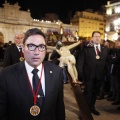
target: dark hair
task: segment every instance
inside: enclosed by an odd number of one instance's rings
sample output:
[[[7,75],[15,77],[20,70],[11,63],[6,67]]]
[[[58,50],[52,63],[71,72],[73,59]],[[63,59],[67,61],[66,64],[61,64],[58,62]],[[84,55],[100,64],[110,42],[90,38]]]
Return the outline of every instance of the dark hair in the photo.
[[[92,36],[93,37],[95,33],[99,33],[100,35],[102,34],[98,31],[93,31]]]
[[[59,39],[56,43],[56,48],[59,49],[63,46],[64,46],[63,42],[60,40]],[[61,44],[59,44],[60,41]]]
[[[40,35],[44,37],[46,43],[46,39],[45,35],[40,29],[36,28],[32,28],[32,29],[27,30],[24,37],[23,41],[23,45],[25,43],[28,38],[29,37],[33,35]]]

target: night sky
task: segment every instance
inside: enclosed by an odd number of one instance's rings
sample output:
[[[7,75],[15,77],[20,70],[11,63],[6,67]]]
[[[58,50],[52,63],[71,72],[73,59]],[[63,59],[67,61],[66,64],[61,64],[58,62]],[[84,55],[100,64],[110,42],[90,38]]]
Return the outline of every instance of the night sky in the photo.
[[[17,3],[21,6],[21,10],[26,10],[30,9],[32,18],[37,19],[44,17],[45,13],[54,13],[58,14],[60,20],[64,21],[62,22],[67,22],[67,20],[70,16],[75,15],[73,14],[77,11],[81,11],[89,8],[94,10],[97,11],[95,10],[99,10],[101,9],[101,5],[106,5],[108,0],[7,0],[10,4],[15,4],[13,3],[19,2]],[[5,0],[0,0],[0,8],[2,5],[5,1]]]

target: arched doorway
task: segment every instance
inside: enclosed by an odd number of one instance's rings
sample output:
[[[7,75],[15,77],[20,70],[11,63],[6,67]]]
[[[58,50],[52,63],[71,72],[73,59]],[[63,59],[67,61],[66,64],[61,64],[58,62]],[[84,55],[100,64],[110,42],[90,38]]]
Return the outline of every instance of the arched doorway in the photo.
[[[2,33],[0,31],[0,43],[4,43],[4,37]]]

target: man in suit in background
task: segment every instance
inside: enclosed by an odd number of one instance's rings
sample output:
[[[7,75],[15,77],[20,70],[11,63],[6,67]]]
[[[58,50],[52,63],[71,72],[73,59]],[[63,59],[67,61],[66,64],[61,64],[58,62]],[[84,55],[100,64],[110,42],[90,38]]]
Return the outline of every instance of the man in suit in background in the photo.
[[[106,60],[108,52],[108,48],[102,45],[101,44],[101,33],[98,31],[94,31],[92,34],[92,42],[89,43],[91,44],[87,44],[82,50],[81,54],[79,54],[79,56],[77,60],[77,64],[76,66],[78,71],[78,75],[79,73],[81,77],[82,75],[83,77],[85,88],[84,92],[86,96],[91,113],[95,114],[96,115],[100,115],[100,113],[95,109],[95,105],[96,99],[100,89],[101,83],[103,82],[104,78],[104,73]]]
[[[19,62],[23,60],[24,57],[22,51],[22,46],[23,42],[24,34],[20,33],[16,33],[18,34],[15,34],[14,40],[14,44],[10,45],[5,51],[5,53],[3,63],[3,67],[6,67],[14,64]]]
[[[33,28],[28,30],[25,34],[25,36],[23,42],[23,51],[25,60],[23,61],[8,67],[4,68],[0,73],[0,120],[65,120],[65,109],[63,97],[63,77],[62,68],[48,61],[44,61],[44,60],[46,53],[46,41],[45,36],[42,31],[36,28]]]

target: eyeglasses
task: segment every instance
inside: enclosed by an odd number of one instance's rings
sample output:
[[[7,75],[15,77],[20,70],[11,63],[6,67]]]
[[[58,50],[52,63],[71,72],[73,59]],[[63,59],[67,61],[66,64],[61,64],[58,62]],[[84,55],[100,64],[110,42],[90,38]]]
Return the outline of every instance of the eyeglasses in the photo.
[[[42,52],[46,50],[46,45],[42,44],[38,45],[38,46],[34,44],[25,44],[28,48],[28,50],[33,51],[34,51],[37,47],[39,51]]]

